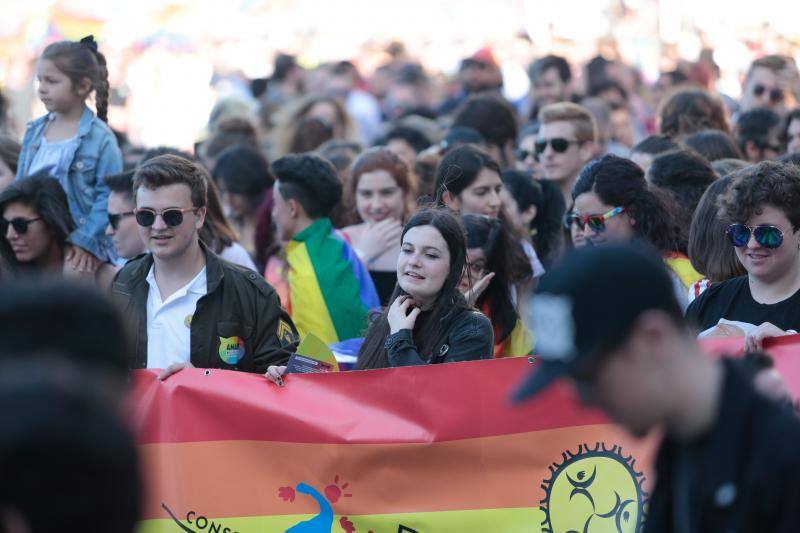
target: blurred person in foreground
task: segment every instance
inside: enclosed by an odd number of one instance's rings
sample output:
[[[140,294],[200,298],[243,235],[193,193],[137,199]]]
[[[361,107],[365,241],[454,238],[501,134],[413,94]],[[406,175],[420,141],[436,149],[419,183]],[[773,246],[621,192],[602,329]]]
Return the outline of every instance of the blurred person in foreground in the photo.
[[[103,394],[115,404],[127,391],[131,345],[122,317],[109,299],[93,287],[62,280],[26,279],[0,285],[0,357],[0,363],[18,361],[23,353],[26,360],[47,356],[55,356],[68,361],[86,375],[91,374],[95,382],[100,383]]]
[[[59,280],[24,280],[0,285],[0,392],[0,527],[4,533],[47,533],[55,531],[75,533],[92,529],[89,524],[99,524],[103,532],[132,533],[139,518],[142,498],[136,450],[132,436],[121,420],[125,413],[129,379],[128,369],[130,346],[122,318],[109,300],[90,287]]]
[[[543,278],[526,314],[537,335],[536,353],[541,362],[516,393],[518,400],[537,394],[558,378],[570,376],[583,402],[596,405],[636,436],[643,436],[655,429],[665,432],[656,463],[656,483],[650,501],[644,532],[737,531],[796,531],[800,525],[800,457],[795,450],[800,434],[800,420],[789,410],[756,392],[750,376],[730,360],[706,357],[683,318],[669,276],[659,258],[623,245],[579,249]]]
[[[117,412],[95,389],[96,382],[80,369],[55,356],[50,360],[28,358],[32,353],[27,349],[22,357],[0,362],[0,470],[3,482],[0,486],[0,531],[7,533],[48,533],[57,531],[67,533],[95,530],[110,533],[132,533],[139,519],[143,497],[134,437]]]

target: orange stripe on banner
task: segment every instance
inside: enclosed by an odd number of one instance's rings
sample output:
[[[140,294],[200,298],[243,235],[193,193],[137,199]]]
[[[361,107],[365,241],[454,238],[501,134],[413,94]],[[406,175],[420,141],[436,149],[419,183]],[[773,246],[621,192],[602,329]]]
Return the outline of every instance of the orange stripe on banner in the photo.
[[[340,487],[348,483],[344,492],[353,496],[337,499],[336,512],[341,515],[352,515],[484,509],[537,507],[544,494],[540,484],[550,476],[549,465],[561,461],[564,450],[577,451],[579,445],[603,442],[610,448],[617,443],[626,455],[633,453],[637,464],[652,464],[655,440],[637,441],[611,425],[595,425],[426,444],[310,444],[258,441],[219,441],[149,444],[140,446],[145,467],[148,499],[143,519],[166,518],[162,504],[183,513],[194,510],[210,517],[238,517],[316,513],[318,509],[309,496],[298,494],[293,504],[279,497],[279,487],[294,487],[302,481],[322,492],[338,478]]]

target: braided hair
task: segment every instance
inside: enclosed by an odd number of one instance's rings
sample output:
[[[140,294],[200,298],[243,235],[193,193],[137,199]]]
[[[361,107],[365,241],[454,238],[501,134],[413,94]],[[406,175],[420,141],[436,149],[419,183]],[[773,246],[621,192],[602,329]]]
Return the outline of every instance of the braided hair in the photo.
[[[95,92],[95,105],[98,118],[107,123],[109,92],[108,72],[105,56],[99,51],[95,39],[90,35],[78,41],[61,41],[48,45],[42,54],[41,59],[52,61],[54,65],[70,79],[73,85],[77,85],[84,79],[89,79],[92,88]]]

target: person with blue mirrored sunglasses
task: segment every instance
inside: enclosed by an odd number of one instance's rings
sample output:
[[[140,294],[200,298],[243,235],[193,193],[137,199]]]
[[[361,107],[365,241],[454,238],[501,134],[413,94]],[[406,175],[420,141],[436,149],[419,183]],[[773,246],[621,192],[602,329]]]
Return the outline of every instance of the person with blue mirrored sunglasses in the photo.
[[[796,167],[776,162],[766,161],[739,171],[733,177],[733,182],[727,193],[720,198],[720,216],[727,224],[726,235],[747,274],[714,285],[704,292],[688,309],[687,316],[701,331],[701,337],[743,335],[748,350],[759,350],[765,338],[780,336],[800,330],[800,171]]]

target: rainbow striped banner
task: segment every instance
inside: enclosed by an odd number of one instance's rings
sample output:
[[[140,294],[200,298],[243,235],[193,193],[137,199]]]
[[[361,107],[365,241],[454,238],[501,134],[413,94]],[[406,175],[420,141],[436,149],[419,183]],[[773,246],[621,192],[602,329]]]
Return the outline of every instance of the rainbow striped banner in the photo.
[[[302,337],[311,331],[327,345],[341,341],[362,336],[367,326],[367,315],[369,311],[380,307],[378,296],[370,275],[346,240],[333,228],[328,218],[318,220],[294,237],[285,248],[288,267],[288,299],[283,302]]]
[[[274,387],[261,376],[217,370],[187,369],[160,383],[151,370],[137,371],[134,378],[135,421],[146,481],[146,502],[140,527],[141,533],[182,531],[197,532],[433,532],[639,531],[644,521],[657,436],[638,441],[608,422],[599,412],[580,408],[568,384],[556,384],[532,402],[512,407],[507,397],[531,366],[525,357],[454,364],[331,374],[289,375],[284,388]],[[777,363],[795,392],[800,391],[800,340],[783,345]]]

